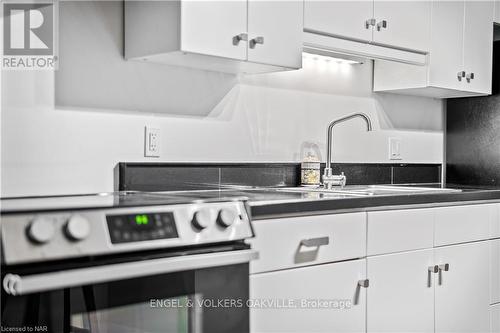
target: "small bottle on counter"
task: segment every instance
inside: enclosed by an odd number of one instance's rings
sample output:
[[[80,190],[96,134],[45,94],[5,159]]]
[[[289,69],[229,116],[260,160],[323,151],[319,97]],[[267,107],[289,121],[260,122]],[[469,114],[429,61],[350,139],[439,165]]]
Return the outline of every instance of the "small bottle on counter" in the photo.
[[[309,144],[305,151],[303,152],[303,156],[301,166],[301,186],[319,186],[321,179],[320,169],[319,148],[316,144]]]

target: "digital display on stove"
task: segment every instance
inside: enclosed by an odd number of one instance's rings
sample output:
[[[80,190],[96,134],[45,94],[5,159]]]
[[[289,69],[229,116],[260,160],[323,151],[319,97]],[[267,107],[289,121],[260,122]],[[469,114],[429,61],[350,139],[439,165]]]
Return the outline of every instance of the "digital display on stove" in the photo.
[[[173,213],[169,212],[165,213],[147,213],[139,214],[117,215],[112,215],[106,216],[108,228],[112,244],[118,243],[122,243],[144,241],[160,239],[178,238],[177,230]]]

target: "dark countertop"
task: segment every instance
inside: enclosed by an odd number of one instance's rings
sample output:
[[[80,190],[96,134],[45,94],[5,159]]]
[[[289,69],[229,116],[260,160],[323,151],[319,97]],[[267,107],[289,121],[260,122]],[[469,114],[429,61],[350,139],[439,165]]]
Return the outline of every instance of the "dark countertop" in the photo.
[[[254,220],[284,217],[328,214],[374,210],[402,209],[409,207],[429,207],[490,202],[500,202],[500,188],[468,188],[449,186],[449,188],[460,189],[460,192],[432,193],[427,192],[416,194],[412,192],[405,193],[364,196],[350,196],[342,193],[318,192],[313,190],[297,191],[292,191],[282,188],[243,187],[237,186],[209,190],[189,191],[142,192],[119,192],[83,195],[42,197],[4,198],[0,200],[1,214],[70,210],[81,210],[101,208],[114,208],[195,203],[201,201],[211,202],[242,198],[248,200],[252,216]]]
[[[406,206],[432,207],[465,204],[493,202],[500,202],[500,188],[460,188],[462,192],[442,193],[433,193],[386,195],[357,197],[319,197],[315,199],[311,197],[307,197],[302,193],[280,192],[280,198],[272,198],[268,196],[259,197],[258,192],[253,195],[248,195],[253,219],[256,220],[285,217],[339,213],[361,211],[409,208]],[[301,194],[303,198],[298,198],[297,194]],[[457,188],[454,185],[449,188]],[[285,199],[284,194],[289,196]]]

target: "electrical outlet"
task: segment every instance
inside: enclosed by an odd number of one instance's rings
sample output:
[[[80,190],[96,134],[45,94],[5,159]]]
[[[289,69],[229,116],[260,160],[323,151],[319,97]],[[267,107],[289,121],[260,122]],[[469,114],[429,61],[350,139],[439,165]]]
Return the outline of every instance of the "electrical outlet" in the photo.
[[[401,152],[401,142],[402,142],[401,138],[400,138],[393,137],[389,138],[389,159],[392,160],[400,160],[402,159]]]
[[[145,145],[144,156],[147,157],[160,157],[160,130],[161,129],[148,127],[146,125],[145,130],[145,142],[144,140]]]

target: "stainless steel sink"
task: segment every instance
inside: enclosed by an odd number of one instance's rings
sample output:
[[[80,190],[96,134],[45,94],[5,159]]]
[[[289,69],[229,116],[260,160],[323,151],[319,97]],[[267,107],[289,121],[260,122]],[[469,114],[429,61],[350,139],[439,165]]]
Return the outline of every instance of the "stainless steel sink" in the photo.
[[[434,194],[445,193],[462,192],[458,189],[436,188],[422,187],[404,186],[382,185],[354,185],[352,186],[347,186],[343,188],[338,188],[326,189],[322,187],[298,187],[276,188],[277,191],[294,192],[310,192],[333,193],[357,196],[368,196],[391,195],[402,195],[425,194]]]

